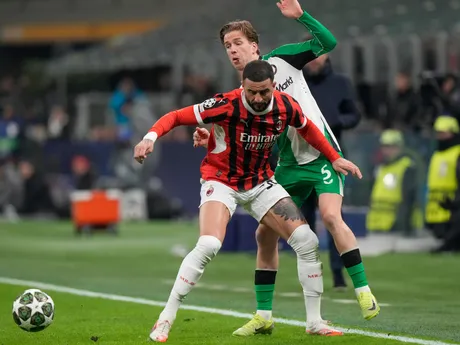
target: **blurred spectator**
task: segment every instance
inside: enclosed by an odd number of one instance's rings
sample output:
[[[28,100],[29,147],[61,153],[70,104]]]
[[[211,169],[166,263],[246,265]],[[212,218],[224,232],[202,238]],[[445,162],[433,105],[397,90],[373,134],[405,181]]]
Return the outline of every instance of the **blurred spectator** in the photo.
[[[367,215],[366,226],[369,231],[375,231],[388,232],[397,231],[407,235],[413,234],[415,230],[421,227],[421,210],[417,203],[418,185],[419,179],[417,178],[418,172],[417,166],[413,159],[404,152],[404,141],[402,132],[398,130],[388,129],[383,132],[380,138],[381,150],[383,157],[383,162],[377,167],[371,197],[370,210]]]
[[[410,75],[401,72],[396,75],[395,82],[395,93],[387,100],[385,117],[382,120],[384,128],[409,129],[419,133],[421,127],[420,122],[421,102],[419,93],[414,88],[412,84]]]
[[[426,221],[427,225],[433,232],[436,237],[443,240],[443,245],[436,251],[460,251],[460,190],[459,186],[460,176],[460,129],[458,121],[455,118],[447,116],[440,116],[435,120],[434,129],[436,132],[437,148],[432,157],[430,163],[428,175],[428,198],[426,208]]]
[[[19,164],[19,173],[22,179],[22,188],[23,192],[22,205],[19,210],[19,214],[25,214],[29,215],[44,212],[44,213],[53,212],[54,209],[48,186],[43,175],[36,170],[34,165],[30,162],[23,159]]]
[[[63,106],[57,105],[53,105],[51,109],[47,123],[47,134],[50,139],[70,139],[70,134],[69,117]]]
[[[72,163],[72,174],[73,182],[72,184],[75,190],[90,190],[95,188],[97,178],[95,172],[91,168],[91,164],[89,160],[84,156],[78,155],[73,158]]]
[[[309,88],[320,109],[331,129],[335,137],[340,140],[343,131],[357,126],[360,120],[361,116],[356,106],[356,102],[353,88],[350,81],[347,77],[335,73],[328,55],[324,54],[313,60],[306,65],[304,69],[304,74]],[[333,274],[333,286],[338,290],[342,290],[346,285],[342,272],[343,268],[342,260],[336,248],[335,243],[329,231],[327,233],[329,245],[330,263]],[[303,205],[302,210],[310,226],[314,229],[316,221],[317,194],[313,191]]]
[[[132,121],[131,117],[132,115],[132,110],[134,101],[139,98],[144,96],[143,92],[136,88],[134,81],[130,78],[125,78],[121,80],[117,89],[112,96],[110,103],[110,107],[113,111],[115,116],[115,122],[117,129],[119,140],[125,142],[130,140],[132,135],[132,127],[131,129]]]
[[[21,182],[15,169],[13,165],[5,160],[0,160],[0,212],[9,220],[17,220],[17,216],[16,211],[21,202]]]
[[[460,88],[458,84],[458,78],[453,74],[448,74],[443,81],[440,89],[438,95],[440,99],[443,106],[442,110],[442,114],[447,114],[460,119]]]
[[[304,75],[310,90],[336,138],[340,141],[343,130],[351,129],[356,127],[361,119],[361,115],[356,105],[356,99],[354,89],[348,77],[334,72],[332,66],[329,56],[324,54],[307,64],[304,69]]]
[[[21,136],[23,135],[23,127],[24,123],[20,116],[17,114],[12,104],[8,104],[4,106],[2,116],[0,120],[0,157],[2,158],[11,156],[16,155],[19,148]]]
[[[424,112],[430,112],[431,120],[430,124],[432,124],[437,116],[442,115],[450,115],[460,120],[460,85],[458,85],[458,78],[453,74],[449,74],[445,76],[440,76],[428,71],[422,73],[421,78],[422,83],[421,88],[421,92],[424,108]]]

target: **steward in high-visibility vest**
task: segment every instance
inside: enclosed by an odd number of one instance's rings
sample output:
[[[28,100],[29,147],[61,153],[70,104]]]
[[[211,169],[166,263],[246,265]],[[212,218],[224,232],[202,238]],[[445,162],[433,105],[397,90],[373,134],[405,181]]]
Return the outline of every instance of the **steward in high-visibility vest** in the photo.
[[[420,218],[420,209],[416,208],[417,202],[417,170],[413,158],[403,153],[404,145],[404,140],[401,132],[397,130],[385,130],[382,134],[380,140],[381,148],[384,161],[377,169],[370,202],[370,209],[367,215],[366,226],[369,231],[380,231],[384,232],[395,231],[401,231],[408,234],[421,225]]]
[[[445,243],[439,250],[457,246],[460,250],[460,226],[459,222],[460,214],[460,195],[459,190],[460,168],[460,130],[458,122],[455,118],[447,116],[440,116],[435,120],[434,129],[436,132],[437,148],[431,158],[428,173],[428,190],[425,217],[426,224],[432,230],[436,237],[444,239]]]

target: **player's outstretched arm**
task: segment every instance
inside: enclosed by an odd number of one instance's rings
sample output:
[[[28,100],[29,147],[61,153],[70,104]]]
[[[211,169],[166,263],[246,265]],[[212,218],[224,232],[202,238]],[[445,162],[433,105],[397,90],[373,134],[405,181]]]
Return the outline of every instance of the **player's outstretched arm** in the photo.
[[[300,70],[309,62],[321,55],[330,52],[335,48],[337,41],[333,34],[322,24],[307,12],[302,10],[298,0],[281,0],[276,4],[284,16],[295,19],[306,28],[313,38],[307,41],[298,43],[284,45],[263,56],[265,60],[271,57],[278,57]]]
[[[353,163],[341,157],[338,153],[332,146],[324,135],[312,121],[310,121],[304,116],[304,122],[302,126],[297,129],[300,135],[312,146],[320,152],[332,163],[334,170],[347,176],[349,171],[355,176],[361,179],[362,175],[359,168]]]
[[[135,146],[134,151],[134,157],[138,162],[142,164],[149,154],[153,152],[154,144],[158,138],[166,134],[175,127],[182,125],[197,125],[198,123],[194,111],[194,106],[191,106],[170,112],[159,119],[151,128],[140,143]]]

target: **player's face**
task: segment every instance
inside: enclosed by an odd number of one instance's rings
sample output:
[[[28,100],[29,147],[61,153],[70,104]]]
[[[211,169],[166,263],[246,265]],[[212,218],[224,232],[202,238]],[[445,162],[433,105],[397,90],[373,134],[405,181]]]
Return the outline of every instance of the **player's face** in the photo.
[[[261,82],[254,82],[246,78],[243,82],[243,87],[247,103],[251,106],[251,108],[258,112],[263,111],[268,107],[271,101],[275,84],[274,82],[269,79]]]
[[[257,53],[258,45],[254,42],[250,42],[244,34],[240,31],[231,31],[224,36],[224,46],[230,61],[236,70],[242,71],[246,65],[248,63],[259,58]]]

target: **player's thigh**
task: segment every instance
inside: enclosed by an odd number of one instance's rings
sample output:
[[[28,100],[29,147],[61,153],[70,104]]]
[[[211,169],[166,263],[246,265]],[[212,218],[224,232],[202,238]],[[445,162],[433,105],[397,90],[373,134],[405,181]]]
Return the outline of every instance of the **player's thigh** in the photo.
[[[199,219],[200,231],[200,235],[208,235],[216,237],[222,242],[224,241],[227,225],[236,208],[235,191],[222,183],[214,181],[206,181],[201,188],[201,197]]]
[[[250,192],[250,198],[244,206],[251,215],[262,224],[273,230],[284,239],[288,239],[295,229],[301,225],[305,224],[305,219],[298,207],[295,204],[285,189],[272,178]]]
[[[278,166],[275,171],[275,178],[278,183],[286,190],[291,197],[295,204],[300,208],[302,205],[312,192],[314,188],[314,181],[311,177],[311,174],[305,173],[304,169],[301,166],[291,167]]]
[[[329,231],[333,230],[334,226],[339,224],[342,220],[342,216],[341,211],[343,198],[340,194],[336,193],[323,193],[318,196],[318,208],[322,219],[326,227]]]
[[[250,215],[260,223],[261,220],[270,209],[281,199],[288,197],[290,196],[285,189],[272,177],[272,178],[268,180],[248,191],[237,193],[238,202]]]

